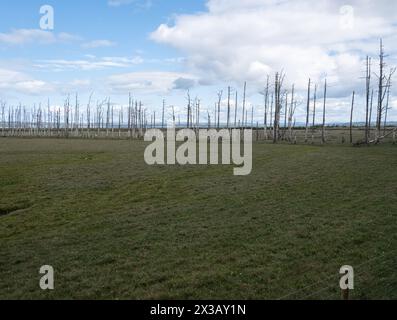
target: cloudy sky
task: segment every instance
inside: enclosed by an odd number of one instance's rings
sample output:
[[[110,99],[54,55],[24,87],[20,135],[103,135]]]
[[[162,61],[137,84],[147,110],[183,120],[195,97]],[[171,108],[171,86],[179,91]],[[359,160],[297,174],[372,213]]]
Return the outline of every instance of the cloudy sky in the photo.
[[[383,37],[389,68],[397,65],[397,2],[388,0],[164,0],[89,0],[85,1],[3,0],[0,4],[2,15],[0,22],[0,100],[13,104],[31,105],[50,100],[53,105],[60,105],[68,94],[79,93],[81,104],[86,104],[91,91],[96,99],[101,100],[109,96],[118,105],[126,104],[130,92],[152,110],[159,110],[163,99],[183,113],[186,105],[186,93],[189,89],[192,96],[200,98],[204,109],[212,113],[219,89],[226,93],[228,85],[241,96],[244,82],[248,84],[248,104],[255,106],[257,120],[263,119],[263,98],[260,93],[266,84],[267,76],[281,70],[286,73],[285,89],[295,85],[300,104],[296,121],[304,119],[305,92],[309,76],[317,86],[321,99],[323,82],[327,77],[329,84],[329,121],[346,121],[349,116],[349,107],[352,91],[358,94],[355,116],[357,121],[363,120],[364,108],[363,95],[366,54],[373,57],[373,72],[377,73],[379,38]],[[54,30],[40,30],[40,7],[50,4],[54,9]],[[390,113],[393,120],[397,120],[396,85],[389,105],[394,108]]]

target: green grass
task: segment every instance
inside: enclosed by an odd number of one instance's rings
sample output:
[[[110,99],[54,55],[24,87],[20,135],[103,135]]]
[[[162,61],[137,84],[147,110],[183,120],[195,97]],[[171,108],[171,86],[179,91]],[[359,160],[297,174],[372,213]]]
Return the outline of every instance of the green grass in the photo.
[[[303,146],[255,144],[253,173],[245,177],[234,177],[231,166],[146,166],[143,157],[145,143],[129,141],[0,139],[0,299],[100,299],[275,299],[283,297],[294,299],[339,299],[339,268],[346,263],[355,267],[355,289],[352,295],[354,299],[397,299],[397,146],[391,145],[356,148],[348,146]],[[44,292],[39,289],[39,267],[47,263],[55,268],[55,291]]]

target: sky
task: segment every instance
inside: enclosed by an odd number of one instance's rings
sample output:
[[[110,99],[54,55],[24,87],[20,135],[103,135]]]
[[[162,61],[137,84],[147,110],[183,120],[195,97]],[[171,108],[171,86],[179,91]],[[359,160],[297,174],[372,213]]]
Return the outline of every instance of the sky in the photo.
[[[191,97],[200,99],[202,106],[202,122],[206,120],[207,109],[212,118],[219,91],[223,91],[223,113],[227,102],[227,87],[231,87],[233,99],[237,90],[239,108],[241,108],[243,85],[247,82],[247,105],[255,109],[255,121],[263,121],[263,92],[268,75],[273,79],[276,72],[285,72],[284,89],[289,90],[295,85],[298,104],[297,121],[304,121],[308,78],[312,79],[312,94],[317,84],[317,98],[322,99],[324,79],[328,80],[328,122],[346,122],[349,118],[352,91],[356,91],[355,121],[364,121],[365,59],[368,54],[373,58],[373,87],[376,92],[376,74],[378,70],[379,39],[383,38],[386,53],[387,71],[397,64],[397,2],[386,0],[188,0],[11,0],[2,0],[0,5],[0,100],[10,105],[22,104],[30,106],[50,100],[52,108],[62,104],[66,97],[78,93],[80,104],[85,105],[92,93],[95,100],[102,101],[109,97],[117,107],[127,105],[129,92],[150,110],[160,111],[163,99],[183,115],[186,111],[188,89]],[[43,31],[41,8],[46,4],[54,9],[54,29]],[[390,119],[397,121],[397,88],[393,85],[390,101]]]

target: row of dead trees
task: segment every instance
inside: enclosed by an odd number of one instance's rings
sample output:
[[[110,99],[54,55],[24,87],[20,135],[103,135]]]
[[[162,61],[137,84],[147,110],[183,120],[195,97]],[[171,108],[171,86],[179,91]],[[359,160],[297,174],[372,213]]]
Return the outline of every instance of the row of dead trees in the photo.
[[[256,129],[257,135],[263,129],[263,138],[277,144],[280,140],[296,144],[296,108],[303,103],[297,99],[294,84],[289,91],[284,88],[285,72],[277,72],[273,80],[268,76],[265,88],[261,93],[264,99],[264,111],[263,124],[254,121],[255,110],[253,106],[247,106],[247,83],[244,83],[242,101],[240,105],[238,91],[228,87],[226,101],[223,100],[223,91],[218,92],[217,98],[212,115],[209,109],[204,109],[199,98],[192,99],[189,90],[187,96],[186,120],[181,119],[181,115],[176,112],[174,106],[167,106],[163,99],[161,117],[157,117],[156,112],[150,112],[141,102],[134,99],[130,93],[127,107],[120,107],[116,108],[109,98],[98,102],[93,106],[91,93],[86,107],[81,105],[77,93],[73,100],[69,95],[66,99],[63,107],[51,108],[49,100],[45,108],[40,104],[29,109],[24,106],[10,107],[6,111],[6,103],[1,101],[1,127],[2,135],[26,135],[35,136],[39,135],[76,136],[94,137],[99,136],[142,138],[145,131],[149,128],[167,128],[171,123],[174,127],[195,129],[204,128],[249,128]],[[392,77],[397,69],[391,68],[387,73],[382,39],[380,43],[379,66],[379,73],[374,75],[377,79],[376,88],[373,84],[372,61],[368,56],[366,60],[366,100],[365,109],[366,113],[364,139],[356,143],[361,144],[378,143],[391,133],[386,131],[388,116]],[[307,89],[306,118],[304,130],[304,139],[306,143],[314,143],[315,133],[320,127],[321,133],[321,142],[325,144],[327,139],[326,130],[327,82],[326,78],[321,90],[316,83],[312,93],[313,85],[310,78]],[[353,143],[353,120],[356,93],[353,92],[351,105],[350,120],[350,143]],[[322,120],[321,125],[316,124],[316,118],[322,108]],[[323,100],[318,102],[318,93],[323,89]],[[375,122],[375,137],[371,138],[372,124]],[[226,120],[221,123],[221,114],[226,111]],[[207,117],[206,124],[199,120]],[[374,112],[376,117],[374,122],[373,116]],[[225,103],[226,110],[222,110]]]
[[[366,64],[366,102],[365,109],[366,117],[365,122],[364,139],[355,143],[358,144],[366,144],[379,143],[385,138],[392,134],[395,140],[396,128],[387,133],[388,114],[390,107],[390,93],[392,82],[392,78],[397,68],[392,68],[386,73],[385,55],[382,40],[380,40],[379,67],[379,73],[374,75],[377,79],[377,101],[375,113],[376,117],[375,126],[375,136],[372,140],[370,134],[372,129],[374,108],[374,98],[375,90],[372,84],[372,59],[367,55]],[[272,118],[273,106],[273,96],[274,98],[274,111],[273,142],[276,143],[281,139],[286,137],[290,142],[293,138],[293,129],[292,120],[294,116],[296,108],[296,101],[294,101],[294,85],[291,92],[290,104],[288,101],[288,91],[282,89],[285,76],[283,73],[276,73],[275,77],[274,92],[272,98],[270,114]],[[311,79],[309,79],[307,93],[306,117],[305,130],[305,143],[309,142],[310,132],[310,116],[312,111],[311,137],[311,141],[314,142],[314,134],[316,126],[317,98],[318,86],[314,85],[313,108],[311,112],[311,90],[312,86]],[[322,143],[326,143],[326,112],[327,90],[327,81],[325,78],[324,87],[322,113],[321,138]],[[356,93],[353,90],[350,114],[350,123],[349,127],[350,143],[353,144],[353,120]],[[269,88],[269,80],[268,78],[265,94],[265,119],[267,115]],[[284,133],[280,131],[280,121],[284,113]],[[267,130],[266,125],[267,121],[265,120],[265,132]],[[265,133],[266,138],[268,133]]]

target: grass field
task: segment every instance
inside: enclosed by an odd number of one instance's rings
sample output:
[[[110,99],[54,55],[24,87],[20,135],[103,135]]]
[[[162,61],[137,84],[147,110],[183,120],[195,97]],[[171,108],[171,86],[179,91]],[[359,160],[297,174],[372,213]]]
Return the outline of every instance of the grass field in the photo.
[[[347,263],[355,268],[355,289],[352,294],[353,299],[397,299],[397,146],[390,144],[370,147],[354,148],[348,145],[314,146],[271,145],[259,142],[254,145],[254,161],[252,174],[245,177],[234,177],[230,166],[146,166],[143,157],[145,143],[136,141],[16,139],[0,139],[0,299],[68,299],[72,298],[109,299],[336,299],[340,297],[338,268]],[[39,287],[39,267],[47,263],[55,268],[55,291],[42,292]]]

